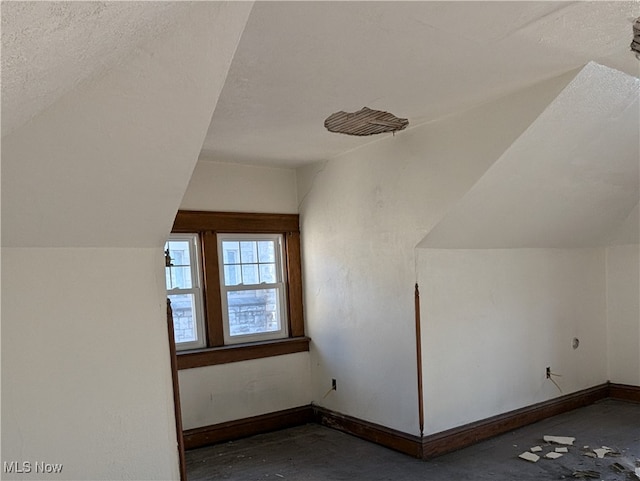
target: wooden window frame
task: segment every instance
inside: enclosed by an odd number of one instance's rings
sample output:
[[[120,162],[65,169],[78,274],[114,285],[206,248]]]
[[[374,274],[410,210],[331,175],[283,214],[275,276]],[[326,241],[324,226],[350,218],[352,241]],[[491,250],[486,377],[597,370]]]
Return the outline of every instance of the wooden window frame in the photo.
[[[309,338],[305,336],[303,311],[299,216],[295,214],[272,214],[198,211],[178,211],[171,233],[197,233],[200,238],[202,268],[206,339],[206,348],[178,352],[178,370],[274,356],[309,350]],[[266,233],[283,235],[283,263],[287,278],[286,285],[288,338],[239,344],[224,345],[223,323],[219,268],[217,233],[255,234]]]

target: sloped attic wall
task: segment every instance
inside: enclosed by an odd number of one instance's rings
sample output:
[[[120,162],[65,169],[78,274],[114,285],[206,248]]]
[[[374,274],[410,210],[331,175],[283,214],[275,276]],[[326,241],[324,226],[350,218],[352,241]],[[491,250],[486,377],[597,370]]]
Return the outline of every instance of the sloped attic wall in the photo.
[[[606,382],[612,373],[608,366],[608,349],[617,346],[615,371],[625,364],[627,375],[614,378],[637,382],[638,364],[637,245],[608,254],[606,246],[616,232],[626,239],[635,224],[632,218],[639,196],[639,172],[638,79],[601,66],[589,63],[568,86],[419,244],[417,268],[424,301],[422,306],[426,432],[436,432],[558,396],[560,391],[544,376],[547,365],[564,377],[557,379],[565,394]],[[608,316],[616,316],[615,329],[608,328]],[[617,309],[610,306],[612,295],[619,300]],[[574,337],[581,341],[577,350],[572,347]],[[607,334],[616,336],[617,341],[607,342]]]
[[[313,340],[311,352],[313,402],[330,409],[412,434],[419,434],[417,398],[413,297],[415,278],[415,246],[442,216],[522,133],[573,78],[574,73],[543,83],[467,112],[398,133],[329,161],[298,170],[305,294],[305,313],[308,333]],[[333,377],[337,380],[337,390],[326,396]]]
[[[606,245],[611,234],[618,229],[638,202],[640,173],[638,121],[640,80],[622,73],[591,62],[576,77],[557,98],[474,186],[427,235],[418,247],[443,248],[591,247]]]
[[[30,121],[2,139],[2,460],[62,463],[61,479],[178,479],[178,463],[166,319],[162,247],[188,183],[239,38],[251,8],[251,3],[193,2],[179,15],[164,19],[170,28],[129,52],[102,75],[89,78]],[[3,479],[23,479],[24,473],[3,474]],[[29,479],[50,479],[52,475],[29,473]],[[159,5],[149,1],[144,7],[151,9]],[[70,2],[64,6],[72,12],[75,4]],[[13,2],[4,2],[3,13]],[[32,20],[47,22],[47,17]]]

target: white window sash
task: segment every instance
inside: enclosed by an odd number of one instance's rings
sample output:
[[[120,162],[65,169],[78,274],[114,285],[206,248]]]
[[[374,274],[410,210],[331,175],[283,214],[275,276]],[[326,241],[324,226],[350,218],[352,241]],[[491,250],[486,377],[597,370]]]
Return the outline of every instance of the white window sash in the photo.
[[[283,249],[282,235],[278,234],[217,234],[221,294],[224,345],[286,338],[288,334],[287,304],[285,282],[285,274],[282,249]],[[272,283],[225,285],[224,268],[224,258],[222,248],[223,241],[248,241],[255,242],[262,241],[275,241],[275,253],[276,279],[280,282]],[[275,289],[277,293],[280,321],[280,329],[276,331],[232,336],[230,332],[228,297],[228,292],[267,290]]]
[[[176,241],[188,241],[190,245],[189,248],[189,254],[191,273],[191,288],[176,288],[167,290],[167,296],[173,295],[190,294],[194,296],[195,311],[194,314],[194,326],[196,333],[196,340],[184,342],[175,341],[176,350],[179,351],[203,348],[206,347],[206,339],[204,327],[204,310],[203,306],[202,281],[201,282],[202,272],[201,265],[199,259],[199,243],[197,234],[171,234],[167,242]]]

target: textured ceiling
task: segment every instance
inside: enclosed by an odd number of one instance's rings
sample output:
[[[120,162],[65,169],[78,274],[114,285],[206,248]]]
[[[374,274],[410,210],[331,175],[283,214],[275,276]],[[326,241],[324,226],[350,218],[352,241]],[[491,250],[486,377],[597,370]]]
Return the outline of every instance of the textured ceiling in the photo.
[[[34,101],[30,111],[34,118],[2,137],[2,247],[160,247],[164,244],[197,161],[198,155],[235,51],[252,7],[250,2],[184,2],[178,12],[156,4],[136,4],[142,10],[134,10],[125,2],[108,3],[112,25],[121,27],[108,35],[98,12],[90,13],[85,9],[98,4],[68,2],[62,8],[72,17],[58,30],[48,31],[46,35],[54,39],[53,45],[33,39],[25,30],[27,25],[51,25],[46,7],[12,11],[14,21],[21,24],[23,49],[12,46],[23,58],[36,64],[21,66],[21,71],[41,75],[44,85],[30,85],[36,80],[27,80],[21,91],[27,99]],[[56,51],[64,46],[76,52],[85,51],[76,43],[81,39],[92,44],[92,55],[75,65]],[[101,65],[96,52],[115,46],[122,57],[112,59],[110,65]],[[127,15],[135,12],[153,19],[149,26],[137,29],[130,25]],[[20,105],[21,99],[6,98],[3,91],[3,117],[16,122],[15,112],[5,110],[5,105]],[[131,37],[120,44],[113,37],[127,32]],[[152,38],[140,44],[146,27]],[[67,45],[61,37],[73,35],[74,40]],[[92,36],[81,25],[97,28]],[[51,78],[37,69],[46,66]],[[18,70],[9,70],[6,77],[11,78]],[[54,55],[58,61],[50,61],[45,55]],[[164,32],[158,25],[171,25]],[[162,11],[162,18],[154,17]]]
[[[412,126],[473,107],[524,87],[582,66],[592,60],[637,76],[640,63],[628,50],[632,35],[632,19],[640,14],[640,4],[636,2],[259,2],[255,5],[237,51],[203,147],[201,158],[223,161],[293,166],[333,157],[381,137],[355,138],[327,132],[322,125],[325,117],[338,110],[355,111],[365,106],[408,118]]]
[[[638,77],[640,64],[629,50],[633,19],[640,15],[639,2],[462,2],[456,1],[324,2],[264,2],[254,4],[202,147],[200,159],[293,167],[314,161],[328,159],[389,134],[358,138],[327,132],[322,123],[333,111],[356,111],[365,106],[409,119],[410,127],[465,110],[594,61]],[[194,2],[2,2],[2,136],[11,133],[87,82],[98,79],[161,37],[167,29],[188,28],[181,13]]]
[[[185,11],[189,3],[157,2],[5,2],[1,3],[2,23],[2,137],[18,128],[89,78],[98,77],[132,54],[135,49],[161,34],[179,18],[179,13]]]

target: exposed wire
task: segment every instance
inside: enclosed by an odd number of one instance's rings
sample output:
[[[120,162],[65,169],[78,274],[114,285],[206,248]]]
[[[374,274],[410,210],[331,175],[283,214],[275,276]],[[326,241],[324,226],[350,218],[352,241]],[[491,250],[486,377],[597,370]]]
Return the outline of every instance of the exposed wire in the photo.
[[[549,374],[548,378],[558,389],[561,394],[563,394],[563,392],[561,388],[557,382],[553,379],[554,375],[556,377],[562,377],[562,375],[551,372],[549,372]]]
[[[323,397],[322,399],[326,398],[332,391],[336,391],[335,390],[332,386]]]

